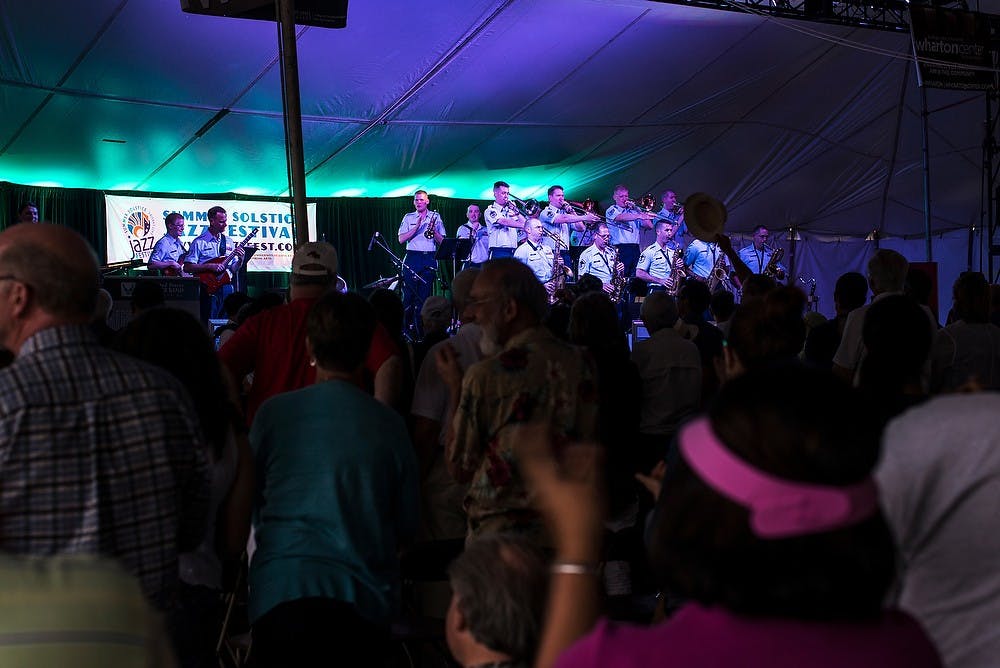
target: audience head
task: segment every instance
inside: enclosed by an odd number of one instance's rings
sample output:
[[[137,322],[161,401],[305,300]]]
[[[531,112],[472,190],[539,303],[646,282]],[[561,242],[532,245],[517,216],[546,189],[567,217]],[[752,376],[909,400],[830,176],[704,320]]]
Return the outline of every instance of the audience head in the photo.
[[[866,311],[862,331],[862,340],[866,351],[859,370],[859,390],[880,407],[885,417],[891,417],[910,405],[905,397],[923,395],[921,376],[931,348],[932,336],[929,318],[924,309],[911,298],[902,294],[887,296],[873,302]]]
[[[731,321],[725,352],[727,375],[731,376],[746,370],[761,368],[794,360],[804,345],[806,331],[803,315],[806,303],[805,295],[797,288],[783,286],[772,291],[764,297],[747,300],[737,309]]]
[[[676,303],[673,297],[661,291],[650,294],[644,301],[641,307],[640,314],[647,331],[652,335],[661,330],[674,327],[678,318],[678,312]]]
[[[424,336],[444,333],[452,323],[452,307],[450,302],[446,298],[436,295],[431,295],[423,302],[420,313]]]
[[[163,306],[165,303],[165,295],[162,286],[155,280],[141,280],[136,282],[131,299],[131,310],[133,315],[146,311],[150,309]]]
[[[89,323],[95,308],[98,288],[98,266],[95,253],[80,235],[66,227],[48,224],[12,226],[0,233],[0,344],[16,353],[25,339],[44,328],[59,325]]]
[[[213,342],[202,324],[188,312],[173,308],[164,307],[144,310],[133,318],[117,335],[116,349],[164,369],[179,380],[191,397],[203,431],[211,444],[217,457],[221,454],[230,425],[240,422],[232,405],[224,401],[229,395],[222,368],[216,355]],[[220,420],[220,404],[233,411]]]
[[[92,317],[91,323],[101,323],[106,324],[113,307],[113,299],[109,291],[102,288],[98,290],[95,302],[95,308]]]
[[[577,298],[571,308],[568,332],[570,342],[587,348],[593,351],[610,347],[626,345],[615,306],[604,292],[591,292]]]
[[[374,310],[376,318],[393,338],[399,340],[402,336],[405,311],[401,298],[395,291],[383,288],[374,290],[369,296],[368,300]]]
[[[628,280],[628,292],[632,297],[634,302],[644,298],[649,294],[649,284],[645,281],[639,278],[634,277]]]
[[[861,306],[866,302],[869,287],[867,281],[863,275],[857,272],[848,272],[841,275],[836,282],[834,293],[834,300],[837,313],[844,315]]]
[[[223,309],[227,317],[231,320],[235,321],[238,314],[241,308],[253,300],[244,292],[233,292],[224,299],[223,304]]]
[[[742,298],[745,300],[762,297],[777,288],[777,283],[772,277],[762,274],[752,274],[743,281],[742,288]]]
[[[539,549],[522,537],[508,534],[494,534],[480,537],[470,542],[448,569],[453,594],[446,620],[446,639],[455,659],[464,666],[486,662],[476,656],[483,649],[499,655],[494,660],[508,659],[530,665],[539,641],[547,587],[547,563]]]
[[[734,294],[726,290],[718,290],[711,296],[710,305],[710,309],[717,323],[722,323],[728,321],[734,314],[736,307]]]
[[[867,263],[868,280],[872,293],[876,295],[888,292],[903,292],[909,264],[905,257],[898,252],[888,249],[878,249],[872,256]]]
[[[294,293],[306,294],[310,297],[315,296],[333,287],[336,282],[339,263],[336,249],[331,244],[321,241],[312,241],[304,243],[297,248],[293,256],[292,263],[291,285]]]
[[[349,374],[357,373],[365,361],[376,324],[376,315],[372,305],[359,295],[352,293],[328,292],[312,306],[307,316],[306,327],[307,346],[319,371]]]
[[[989,321],[990,303],[990,287],[984,275],[980,272],[962,272],[953,285],[953,297],[955,317],[968,323],[985,323]]]
[[[475,310],[475,320],[483,329],[481,345],[485,354],[496,354],[511,337],[518,333],[541,323],[545,316],[547,308],[547,293],[532,271],[523,263],[513,258],[503,258],[488,261],[483,266],[473,285],[470,298]]]
[[[280,305],[284,304],[284,296],[279,291],[267,291],[256,298],[252,299],[243,305],[236,314],[235,321],[239,326],[250,318],[257,314]]]
[[[580,277],[577,282],[576,286],[577,294],[582,295],[589,292],[603,291],[603,283],[599,278],[591,274],[587,273]]]
[[[669,593],[709,606],[719,605],[742,615],[813,619],[858,619],[878,616],[894,574],[894,547],[869,478],[879,454],[878,418],[852,389],[825,372],[799,366],[787,366],[751,371],[723,386],[707,417],[686,427],[679,440],[682,457],[671,465],[665,477],[652,531],[650,554],[654,569]],[[815,495],[816,488],[842,495],[845,487],[854,495],[850,514],[789,513],[786,506],[755,503],[748,498],[746,482],[755,471],[795,486],[797,495]],[[740,469],[740,475],[721,482],[717,475],[728,467]]]
[[[711,294],[706,284],[700,281],[692,279],[687,279],[678,291],[677,300],[678,309],[681,318],[696,317],[701,318],[703,314],[709,307],[711,299]]]

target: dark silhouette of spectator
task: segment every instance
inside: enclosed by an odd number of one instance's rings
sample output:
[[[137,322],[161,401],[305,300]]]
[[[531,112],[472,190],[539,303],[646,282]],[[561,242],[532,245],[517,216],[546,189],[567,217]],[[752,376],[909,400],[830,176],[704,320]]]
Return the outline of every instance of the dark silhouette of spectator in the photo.
[[[989,311],[990,288],[984,275],[979,272],[963,272],[953,285],[953,313],[956,320],[936,333],[931,354],[931,393],[955,391],[970,384],[978,389],[995,390],[1000,389],[1000,328],[988,321]]]
[[[836,314],[835,318],[812,328],[807,335],[804,351],[804,358],[807,363],[817,368],[828,370],[832,369],[833,357],[839,345],[846,321],[850,312],[864,304],[868,293],[868,284],[864,276],[856,272],[848,272],[838,277],[833,295]]]
[[[867,310],[862,332],[862,340],[867,353],[859,371],[858,388],[886,421],[927,398],[922,378],[931,348],[931,336],[926,311],[912,299],[902,294],[892,294],[873,302]]]

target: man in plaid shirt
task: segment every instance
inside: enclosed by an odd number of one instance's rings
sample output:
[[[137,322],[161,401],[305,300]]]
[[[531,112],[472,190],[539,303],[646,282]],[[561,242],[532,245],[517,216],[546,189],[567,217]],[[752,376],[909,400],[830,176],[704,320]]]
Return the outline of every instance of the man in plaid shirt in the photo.
[[[0,343],[16,355],[14,362],[0,372],[0,551],[36,555],[86,553],[110,555],[138,578],[145,594],[160,610],[172,607],[178,575],[177,554],[200,543],[205,529],[208,492],[208,455],[191,401],[179,383],[164,371],[100,347],[86,325],[94,308],[98,284],[97,258],[82,237],[67,228],[53,225],[16,225],[0,233]]]

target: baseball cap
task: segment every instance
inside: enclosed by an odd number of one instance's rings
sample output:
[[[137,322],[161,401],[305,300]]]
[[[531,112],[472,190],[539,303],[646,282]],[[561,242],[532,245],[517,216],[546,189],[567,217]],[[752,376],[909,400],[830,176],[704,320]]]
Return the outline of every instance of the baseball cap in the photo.
[[[323,276],[335,274],[338,268],[338,258],[336,249],[330,243],[317,241],[303,243],[295,252],[292,261],[292,273],[303,276]]]

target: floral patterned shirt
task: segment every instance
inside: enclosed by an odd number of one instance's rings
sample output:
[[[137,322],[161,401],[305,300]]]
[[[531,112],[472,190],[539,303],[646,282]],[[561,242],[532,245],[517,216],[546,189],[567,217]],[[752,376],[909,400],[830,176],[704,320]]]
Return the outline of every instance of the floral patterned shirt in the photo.
[[[464,504],[469,520],[469,535],[512,530],[543,535],[541,518],[534,510],[516,465],[508,427],[520,422],[549,420],[558,447],[572,440],[595,439],[598,410],[596,379],[593,363],[583,350],[558,340],[544,327],[538,326],[517,334],[509,340],[500,354],[473,365],[464,376],[459,406],[454,417],[454,445],[448,456],[460,482],[470,482]]]

